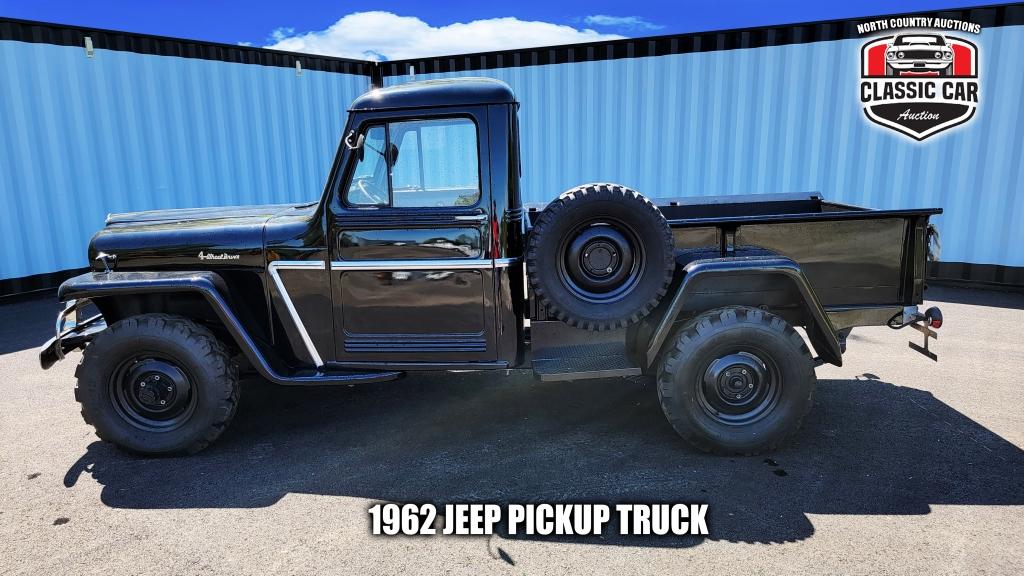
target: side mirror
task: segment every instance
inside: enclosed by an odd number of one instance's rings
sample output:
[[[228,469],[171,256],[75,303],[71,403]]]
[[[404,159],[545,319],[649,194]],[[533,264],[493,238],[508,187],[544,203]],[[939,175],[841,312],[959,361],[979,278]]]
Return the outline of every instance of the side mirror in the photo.
[[[356,152],[356,154],[358,161],[362,161],[364,157],[364,150],[365,134],[360,134],[356,135],[355,131],[351,130],[345,138],[344,142],[347,148]],[[355,141],[353,144],[353,137],[355,137]]]

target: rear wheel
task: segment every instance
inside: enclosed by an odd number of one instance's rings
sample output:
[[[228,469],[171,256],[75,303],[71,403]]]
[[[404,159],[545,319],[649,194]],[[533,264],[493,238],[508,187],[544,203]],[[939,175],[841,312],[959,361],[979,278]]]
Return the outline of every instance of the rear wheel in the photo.
[[[81,404],[83,419],[94,426],[99,437],[131,452],[147,454],[194,453],[204,448],[221,434],[234,415],[239,395],[237,372],[224,345],[207,329],[186,318],[163,314],[145,314],[124,319],[112,325],[87,346],[77,370],[76,398]]]
[[[549,205],[538,218],[531,232],[526,261],[531,286],[540,303],[555,317],[573,326],[590,330],[605,330],[625,327],[642,319],[656,306],[665,293],[674,269],[672,234],[664,216],[647,198],[628,188],[613,184],[588,184],[567,191]]]
[[[727,454],[751,454],[775,448],[784,438],[796,430],[813,403],[813,394],[816,381],[813,361],[804,340],[783,319],[756,308],[731,307],[711,311],[695,318],[680,329],[664,358],[658,374],[658,393],[664,413],[677,433],[699,450]]]

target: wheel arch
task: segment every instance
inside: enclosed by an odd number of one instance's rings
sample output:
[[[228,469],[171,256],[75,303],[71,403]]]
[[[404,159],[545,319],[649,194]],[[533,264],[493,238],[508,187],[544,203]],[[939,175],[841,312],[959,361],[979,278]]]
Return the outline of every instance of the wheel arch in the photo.
[[[647,368],[654,366],[679,319],[726,306],[747,306],[764,308],[793,325],[804,325],[817,355],[825,361],[838,366],[842,366],[842,355],[838,337],[817,297],[798,264],[789,258],[773,256],[755,256],[738,258],[717,258],[692,261],[683,267],[672,298],[665,300],[646,330],[642,329],[633,333],[638,359]]]
[[[62,284],[58,290],[58,300],[64,301],[88,299],[94,303],[110,324],[127,317],[144,313],[157,312],[181,315],[214,327],[227,342],[242,352],[261,375],[273,382],[284,383],[284,379],[271,363],[277,361],[272,351],[259,344],[255,336],[234,311],[225,296],[228,292],[221,277],[214,272],[197,271],[193,272],[123,272],[89,273],[75,277]]]

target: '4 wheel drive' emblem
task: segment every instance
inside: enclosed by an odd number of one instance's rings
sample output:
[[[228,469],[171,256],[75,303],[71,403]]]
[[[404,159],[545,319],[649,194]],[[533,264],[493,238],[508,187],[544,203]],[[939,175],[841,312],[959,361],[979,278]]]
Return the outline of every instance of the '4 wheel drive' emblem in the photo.
[[[203,251],[198,252],[198,258],[201,260],[236,260],[240,259],[240,255],[223,253],[218,254],[206,253]]]
[[[930,29],[900,29],[893,34],[873,39],[862,46],[860,61],[860,100],[867,118],[876,123],[904,134],[919,141],[971,120],[975,114],[979,100],[979,67],[977,45],[963,38],[946,34]]]

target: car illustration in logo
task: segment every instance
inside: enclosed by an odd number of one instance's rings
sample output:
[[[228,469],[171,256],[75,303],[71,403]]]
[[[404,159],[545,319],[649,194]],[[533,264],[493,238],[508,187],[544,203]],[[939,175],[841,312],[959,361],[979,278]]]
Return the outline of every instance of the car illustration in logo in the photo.
[[[943,36],[938,34],[901,34],[895,36],[891,43],[887,46],[886,55],[886,76],[923,75],[930,75],[949,76],[953,74],[953,66],[954,52],[952,48]]]

